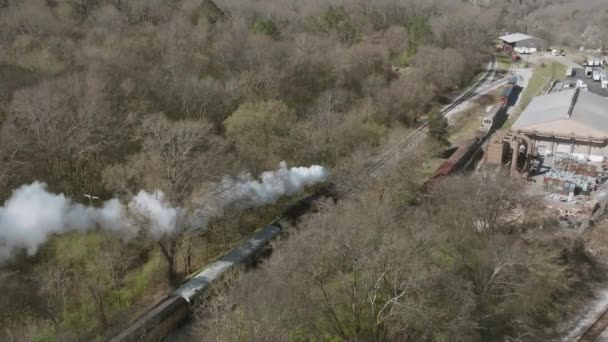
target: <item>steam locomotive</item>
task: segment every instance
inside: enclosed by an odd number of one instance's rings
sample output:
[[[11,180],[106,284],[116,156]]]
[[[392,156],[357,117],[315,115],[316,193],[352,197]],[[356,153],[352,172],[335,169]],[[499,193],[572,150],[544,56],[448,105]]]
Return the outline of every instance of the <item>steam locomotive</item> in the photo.
[[[113,337],[110,341],[114,342],[135,341],[162,341],[190,317],[191,309],[197,305],[199,301],[205,298],[204,293],[209,289],[211,285],[220,281],[227,272],[239,266],[251,267],[262,257],[270,252],[270,242],[278,237],[283,231],[280,221],[289,221],[293,222],[312,209],[315,202],[322,198],[330,198],[337,201],[337,195],[335,184],[328,182],[322,186],[313,194],[297,201],[288,207],[279,219],[255,232],[253,236],[195,275],[175,290],[171,294],[134,322],[117,336]]]

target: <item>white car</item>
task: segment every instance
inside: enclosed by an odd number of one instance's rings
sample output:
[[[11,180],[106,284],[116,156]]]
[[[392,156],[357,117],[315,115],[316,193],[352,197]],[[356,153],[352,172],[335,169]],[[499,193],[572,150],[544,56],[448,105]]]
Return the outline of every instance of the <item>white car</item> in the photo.
[[[589,89],[588,88],[587,84],[586,84],[581,80],[577,80],[576,84],[576,88],[578,88],[585,91]]]

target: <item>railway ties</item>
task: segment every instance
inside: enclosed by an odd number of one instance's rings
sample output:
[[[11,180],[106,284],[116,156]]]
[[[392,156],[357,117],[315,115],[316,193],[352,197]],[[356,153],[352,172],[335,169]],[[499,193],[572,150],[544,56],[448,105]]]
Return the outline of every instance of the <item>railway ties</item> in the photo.
[[[364,168],[355,178],[354,184],[358,184],[362,178],[376,177],[381,169],[388,163],[396,158],[399,153],[406,151],[409,148],[414,147],[419,140],[428,130],[428,123],[423,122],[419,127],[405,137],[394,146],[381,155],[377,160],[370,165]],[[474,85],[458,97],[454,102],[442,109],[441,113],[444,117],[461,104],[474,98],[506,82],[512,75],[509,74],[498,80],[487,83],[490,78],[495,75],[497,71],[496,66],[496,58],[493,56],[488,70]],[[344,187],[343,193],[349,193],[355,189],[356,185],[349,185]]]
[[[577,342],[590,342],[601,341],[600,338],[608,326],[608,309],[603,312],[603,313],[581,336],[581,337],[577,339]]]

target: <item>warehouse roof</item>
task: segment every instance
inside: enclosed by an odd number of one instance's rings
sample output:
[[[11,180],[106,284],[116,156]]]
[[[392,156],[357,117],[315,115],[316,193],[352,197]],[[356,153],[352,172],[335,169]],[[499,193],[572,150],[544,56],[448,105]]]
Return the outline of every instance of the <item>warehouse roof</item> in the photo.
[[[520,33],[512,33],[514,34],[510,34],[499,37],[499,39],[508,43],[514,43],[530,39],[535,39],[535,37]]]
[[[577,89],[563,91],[535,97],[514,124],[511,130],[518,131],[535,131],[539,133],[555,135],[572,135],[599,138],[608,137],[608,99],[595,94]]]

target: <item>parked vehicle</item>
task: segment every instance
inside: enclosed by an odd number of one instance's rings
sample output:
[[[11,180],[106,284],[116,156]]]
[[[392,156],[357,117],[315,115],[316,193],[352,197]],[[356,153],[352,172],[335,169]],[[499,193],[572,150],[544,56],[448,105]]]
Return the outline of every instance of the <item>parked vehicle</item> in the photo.
[[[569,77],[575,76],[574,75],[574,69],[570,67],[569,67],[566,72],[566,76]]]
[[[606,74],[602,74],[601,77],[601,88],[604,89],[608,89],[608,76]]]
[[[593,71],[592,67],[586,67],[585,70],[585,75],[587,78],[591,78],[593,75]]]
[[[558,50],[554,49],[552,51],[553,56],[560,56],[560,52]]]
[[[576,88],[578,88],[586,91],[587,89],[588,91],[588,86],[581,80],[577,80],[576,84]]]
[[[601,79],[601,74],[599,70],[594,70],[593,73],[593,79],[594,81],[598,81],[598,83]]]

